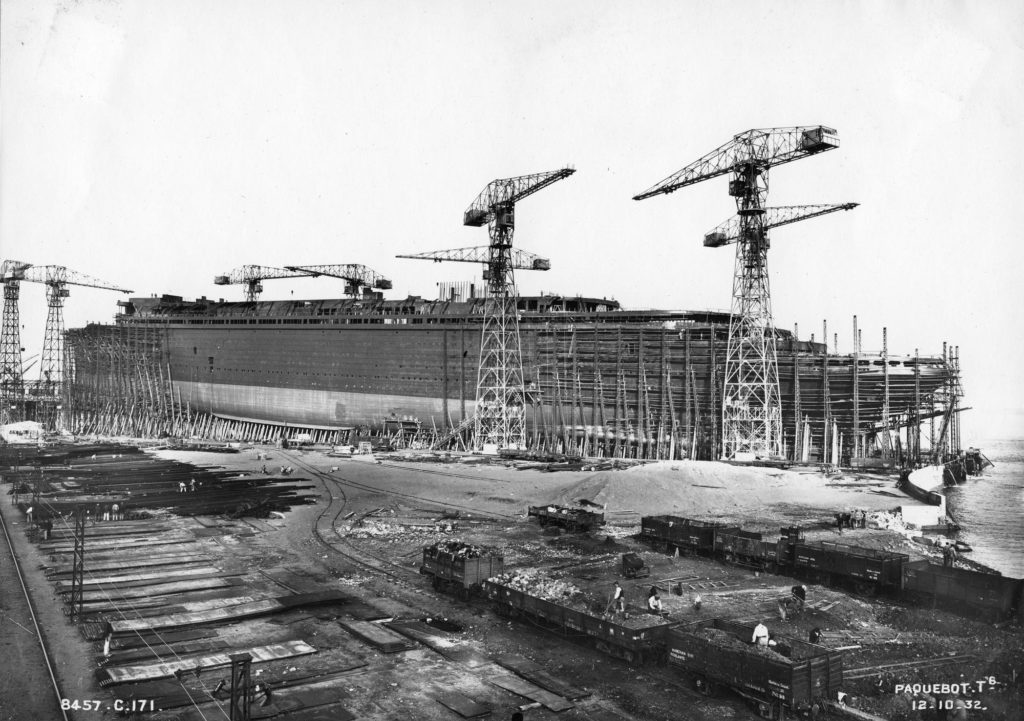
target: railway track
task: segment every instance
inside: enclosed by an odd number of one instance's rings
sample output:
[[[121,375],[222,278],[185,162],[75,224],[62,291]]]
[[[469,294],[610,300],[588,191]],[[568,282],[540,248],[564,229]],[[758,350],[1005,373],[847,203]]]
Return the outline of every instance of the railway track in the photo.
[[[400,565],[357,549],[347,540],[337,527],[338,520],[348,507],[348,498],[341,479],[319,470],[310,464],[291,454],[284,453],[292,462],[322,482],[325,489],[330,493],[331,501],[317,516],[313,524],[314,536],[321,544],[343,557],[347,562],[356,567],[384,575],[395,581],[406,581],[418,576]]]
[[[367,484],[322,472],[303,462],[295,461],[311,472],[355,489],[417,501],[436,506],[442,509],[453,509],[469,511],[479,516],[503,520],[516,520],[519,516],[515,514],[507,514],[490,511],[482,511],[475,507],[463,504],[439,501],[428,497],[405,493],[388,489],[383,489]],[[493,479],[449,473],[418,468],[412,469],[406,466],[381,462],[379,465],[408,472],[429,473],[467,480],[478,480],[493,483]]]
[[[54,695],[52,699],[32,698],[33,691],[38,691],[28,677],[29,659],[25,657],[29,650],[25,644],[15,641],[9,644],[15,646],[7,653],[20,655],[23,663],[19,685],[21,702],[14,698],[4,699],[5,710],[14,711],[19,703],[32,705],[21,710],[28,712],[23,718],[35,718],[34,713],[50,712],[49,718],[57,718],[56,714],[65,721],[69,721],[67,710],[62,707],[63,694],[57,681],[53,663],[49,655],[39,624],[35,609],[4,516],[0,513],[0,525],[3,531],[3,543],[0,553],[4,557],[2,563],[4,572],[0,577],[6,587],[11,589],[11,593],[4,595],[5,606],[0,610],[0,617],[4,623],[15,627],[10,633],[33,635],[39,651],[38,657],[45,667]],[[32,623],[27,627],[9,616],[10,611],[19,611],[22,606],[26,609]],[[17,584],[7,581],[13,574],[17,579]],[[15,584],[20,588],[22,594],[16,595]]]
[[[915,660],[902,662],[850,669],[844,672],[844,679],[854,680],[874,676],[881,673],[901,671],[912,669],[930,669],[948,665],[957,665],[973,659],[974,655],[966,655],[950,656],[928,659]]]

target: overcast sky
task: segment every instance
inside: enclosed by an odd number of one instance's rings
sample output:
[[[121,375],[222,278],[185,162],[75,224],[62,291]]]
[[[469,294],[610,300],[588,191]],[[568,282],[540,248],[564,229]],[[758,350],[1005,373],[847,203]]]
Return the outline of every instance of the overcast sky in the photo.
[[[388,297],[435,296],[437,281],[479,278],[477,266],[395,259],[394,254],[486,244],[486,229],[461,226],[462,212],[490,180],[572,166],[578,173],[520,203],[514,244],[552,259],[551,272],[518,274],[520,291],[615,297],[627,308],[729,308],[734,249],[702,247],[703,234],[735,212],[723,177],[638,203],[630,198],[748,128],[826,124],[839,130],[841,148],[771,170],[770,206],[855,201],[859,208],[775,230],[769,260],[776,324],[820,339],[825,318],[843,353],[851,350],[853,315],[858,313],[866,350],[881,349],[882,326],[888,326],[891,352],[939,354],[944,340],[960,346],[967,402],[965,444],[997,436],[1024,437],[1022,248],[1018,204],[1024,196],[1020,143],[1024,114],[1024,6],[1019,2],[600,2],[359,2],[183,0],[93,1],[0,0],[0,257],[60,265],[147,294],[242,298],[242,287],[213,285],[213,276],[245,264],[364,263],[394,280]],[[67,327],[112,319],[119,293],[73,287],[66,308]],[[45,316],[44,287],[24,283],[21,304],[26,359],[41,352]],[[267,280],[264,297],[338,297],[342,282]]]

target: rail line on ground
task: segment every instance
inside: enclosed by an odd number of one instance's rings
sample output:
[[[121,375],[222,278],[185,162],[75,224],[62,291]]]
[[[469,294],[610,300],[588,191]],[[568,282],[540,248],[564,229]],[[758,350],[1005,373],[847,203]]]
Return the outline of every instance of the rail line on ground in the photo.
[[[294,462],[323,483],[324,487],[331,495],[330,503],[319,513],[312,525],[314,535],[321,544],[344,557],[350,563],[361,568],[385,575],[396,581],[407,581],[412,574],[402,566],[356,549],[341,533],[337,527],[338,520],[348,506],[348,499],[343,487],[333,475],[319,470],[306,462],[287,454]],[[329,485],[328,480],[334,484],[334,489]],[[402,571],[401,575],[395,571]]]
[[[440,507],[469,511],[483,517],[489,517],[502,520],[515,520],[522,514],[508,514],[491,511],[484,511],[468,505],[441,501],[428,497],[405,493],[389,489],[383,489],[326,472],[317,469],[307,462],[294,460],[310,472],[357,489],[426,503]],[[413,469],[397,464],[382,463],[379,464],[387,467],[422,473],[432,473],[469,480],[478,480],[492,482],[494,480],[482,477],[467,476],[417,468]]]
[[[64,697],[56,678],[55,672],[39,625],[34,606],[23,575],[6,522],[0,513],[0,521],[13,569],[17,575],[22,592],[29,611],[35,636],[41,650],[43,659],[55,692],[57,706],[64,721],[69,721],[69,717],[62,703]]]

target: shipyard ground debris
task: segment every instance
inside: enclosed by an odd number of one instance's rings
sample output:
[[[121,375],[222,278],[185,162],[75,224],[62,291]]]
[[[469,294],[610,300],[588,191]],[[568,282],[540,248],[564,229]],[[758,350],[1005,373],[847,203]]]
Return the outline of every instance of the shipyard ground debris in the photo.
[[[303,717],[452,719],[485,712],[498,719],[526,707],[526,719],[665,719],[685,705],[688,719],[748,718],[752,710],[721,672],[661,661],[667,659],[671,629],[714,620],[751,627],[761,620],[795,652],[777,661],[787,669],[803,662],[800,643],[816,632],[819,647],[842,656],[842,689],[851,705],[886,718],[923,718],[911,706],[925,696],[903,693],[906,685],[996,679],[969,698],[986,704],[985,719],[1012,719],[1021,702],[1023,655],[1019,623],[978,619],[887,595],[860,595],[845,587],[808,582],[805,611],[780,619],[779,600],[790,596],[793,579],[695,552],[669,554],[640,540],[642,517],[716,507],[730,509],[719,528],[761,528],[764,540],[797,523],[807,543],[839,540],[832,517],[837,508],[866,507],[869,527],[845,530],[841,542],[941,564],[941,549],[911,540],[921,532],[893,530],[896,506],[911,502],[888,494],[874,475],[836,476],[719,464],[650,463],[625,470],[552,473],[505,464],[405,461],[400,454],[339,458],[322,451],[240,447],[232,454],[96,444],[42,451],[4,449],[2,511],[44,623],[66,698],[154,699],[153,721],[202,718],[227,707],[230,655],[250,653],[253,679],[273,690],[264,712]],[[582,533],[530,522],[529,506],[592,508],[604,505],[605,525]],[[63,509],[48,541],[25,516],[25,504]],[[274,490],[274,512],[231,517],[245,497]],[[82,561],[76,561],[75,507],[90,509]],[[650,575],[633,579],[623,574],[622,554],[638,556]],[[131,500],[120,522],[94,510],[121,497]],[[239,489],[230,503],[202,501],[203,489]],[[607,609],[616,580],[625,592],[624,614]],[[647,612],[650,588],[658,587],[666,618]],[[294,475],[273,478],[262,474],[262,466],[295,468]],[[80,613],[70,617],[76,575],[80,580]],[[194,478],[198,490],[179,493],[177,482]],[[756,479],[769,487],[764,496],[752,491]],[[427,560],[446,559],[429,570]]]

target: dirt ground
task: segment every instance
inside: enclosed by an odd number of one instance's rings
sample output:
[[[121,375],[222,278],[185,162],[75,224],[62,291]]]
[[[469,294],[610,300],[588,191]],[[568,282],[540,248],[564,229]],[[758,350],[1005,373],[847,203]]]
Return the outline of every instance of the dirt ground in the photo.
[[[1024,658],[1020,626],[996,627],[940,612],[809,584],[807,610],[797,618],[780,619],[777,601],[787,595],[794,580],[693,557],[672,557],[649,550],[635,539],[641,515],[670,514],[729,521],[773,532],[795,522],[810,529],[807,535],[938,558],[937,550],[910,540],[914,532],[848,529],[840,539],[831,524],[833,513],[858,508],[877,513],[915,502],[896,493],[891,479],[869,475],[823,476],[817,473],[687,462],[653,463],[622,470],[549,472],[472,461],[405,462],[399,454],[338,458],[321,451],[278,450],[267,446],[231,455],[182,451],[156,451],[161,457],[258,474],[263,466],[294,466],[296,477],[312,479],[319,501],[267,519],[177,519],[181,529],[216,528],[221,534],[197,542],[242,576],[246,598],[338,589],[363,604],[301,609],[217,627],[215,640],[238,648],[300,638],[318,649],[313,655],[254,665],[254,680],[269,679],[278,691],[261,713],[285,718],[458,719],[436,699],[454,690],[492,709],[491,718],[504,719],[523,705],[528,721],[559,720],[754,718],[749,705],[729,692],[710,698],[695,691],[692,680],[671,667],[630,665],[582,643],[496,614],[481,600],[462,601],[434,590],[418,570],[424,545],[454,538],[500,550],[508,568],[542,568],[550,576],[575,584],[600,604],[617,580],[623,583],[630,613],[640,613],[650,585],[657,585],[671,620],[684,622],[716,617],[766,623],[774,634],[805,639],[814,627],[828,634],[830,647],[844,646],[846,671],[887,664],[891,668],[843,684],[852,704],[887,718],[929,718],[928,714],[910,710],[911,698],[897,691],[897,684],[996,678],[978,697],[987,707],[970,718],[1018,719]],[[522,656],[585,693],[571,709],[556,713],[495,685],[512,674],[497,662],[511,654]],[[542,529],[526,515],[527,506],[583,500],[603,506],[610,524],[591,534],[562,534]],[[360,617],[412,622],[421,639],[412,650],[384,654],[350,634],[341,623]],[[180,683],[206,702],[150,714],[148,718],[180,721],[218,716],[210,690],[226,672],[222,669]],[[648,578],[624,581],[619,570],[622,552],[639,552],[652,571]],[[891,664],[956,656],[955,662],[923,671],[903,670]],[[191,594],[189,602],[206,604],[244,594],[237,590]],[[288,687],[288,678],[327,673],[317,681]],[[703,599],[699,612],[692,607],[696,593]]]

